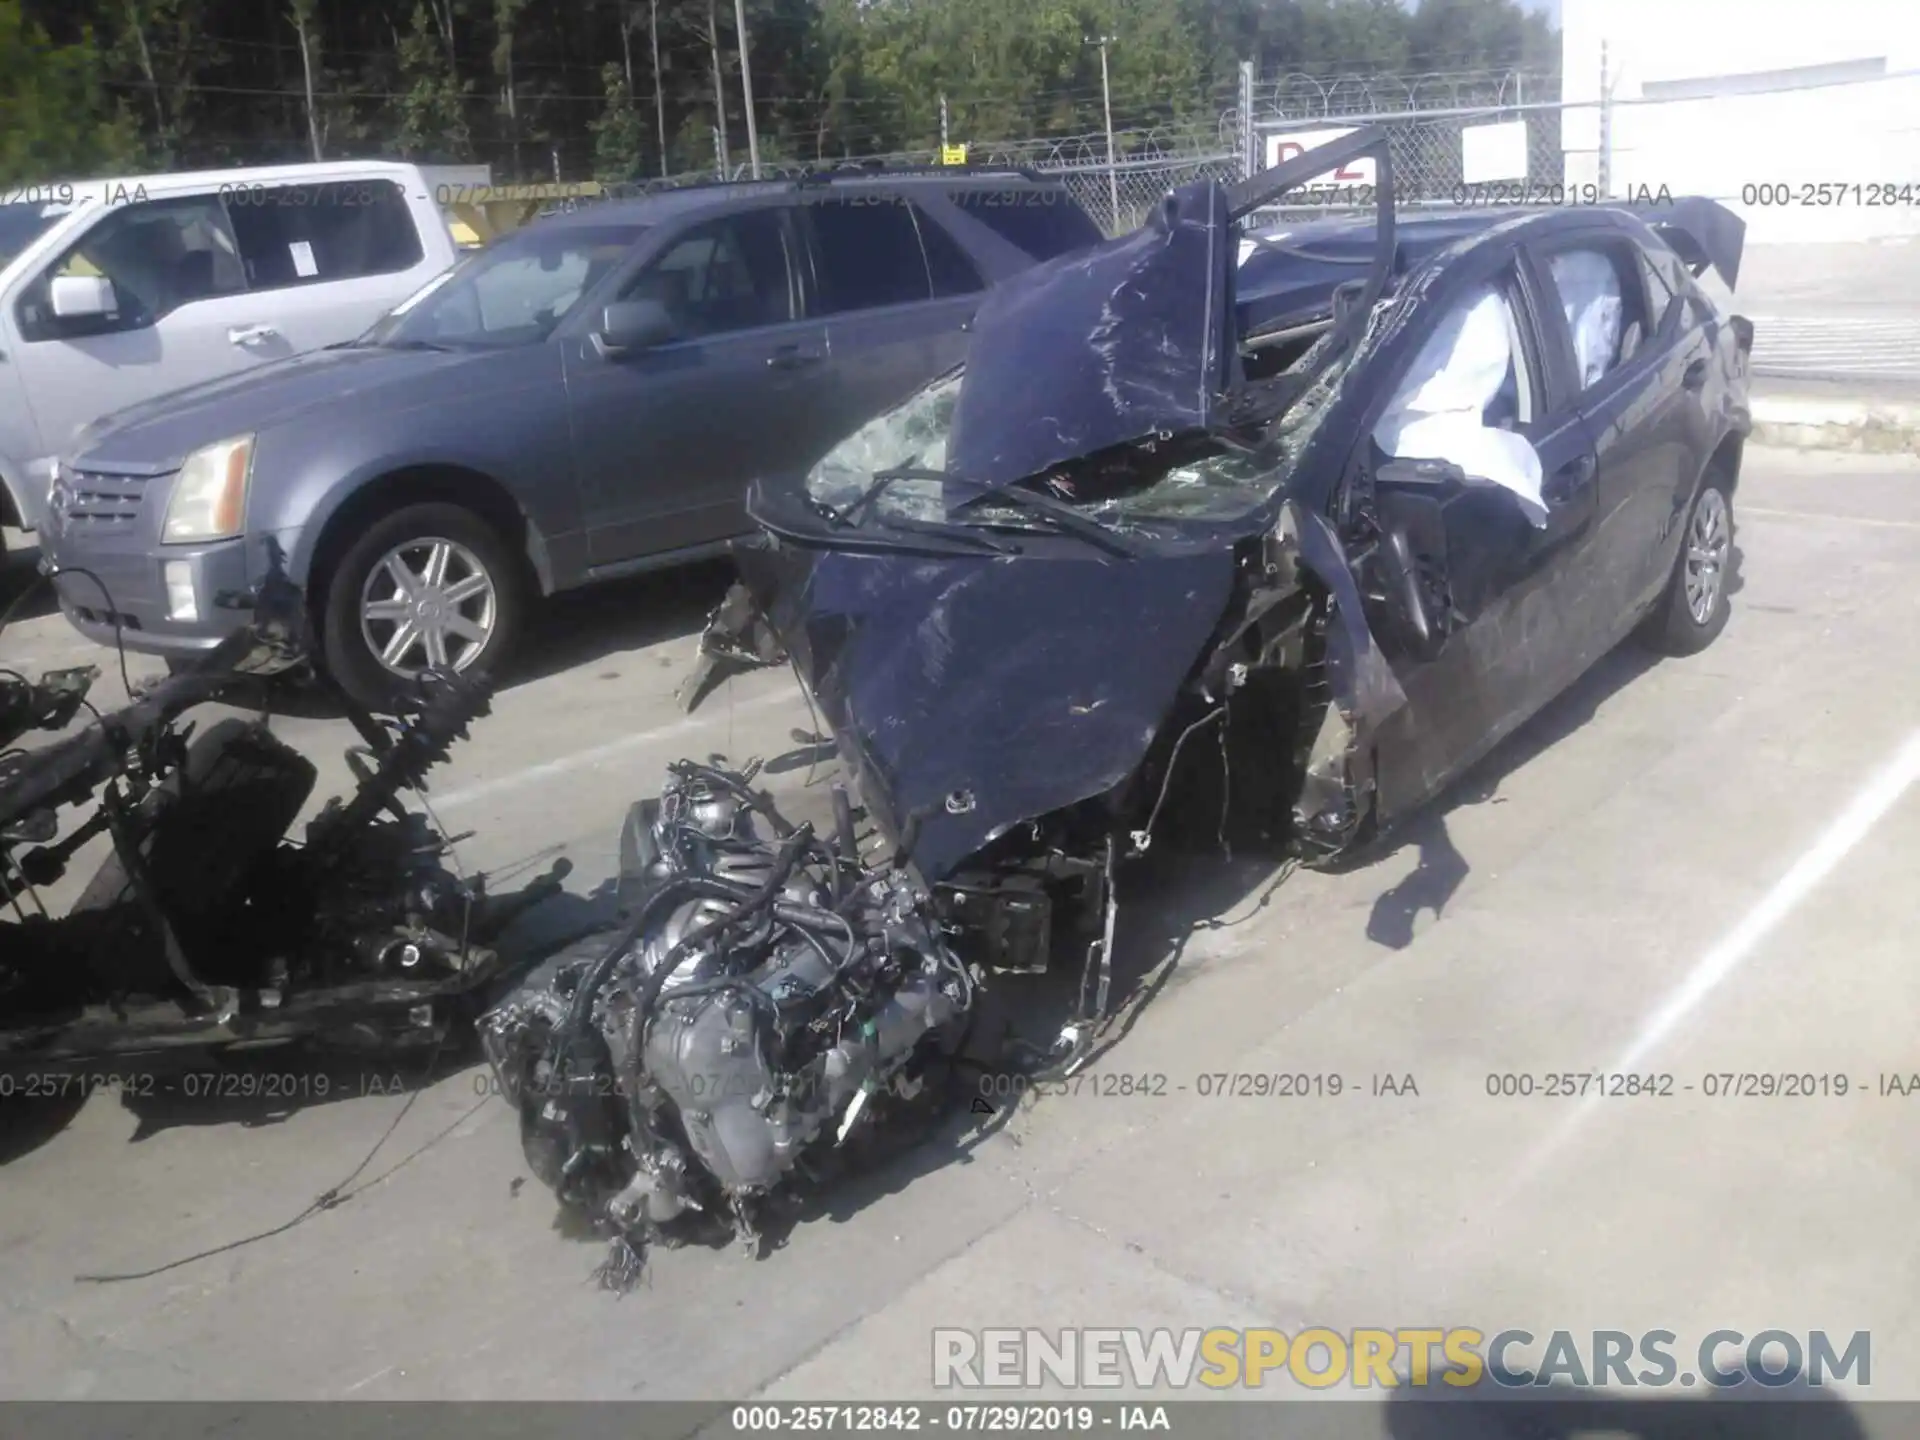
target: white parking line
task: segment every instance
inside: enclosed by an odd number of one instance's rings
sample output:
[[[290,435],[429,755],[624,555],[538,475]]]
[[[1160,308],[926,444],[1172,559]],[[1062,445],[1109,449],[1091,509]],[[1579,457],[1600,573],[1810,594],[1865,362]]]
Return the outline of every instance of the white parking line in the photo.
[[[1920,521],[1873,517],[1840,515],[1827,512],[1810,512],[1742,506],[1739,513],[1741,517],[1755,517],[1784,520],[1821,520],[1879,528],[1920,529]]]
[[[733,702],[721,695],[718,705],[709,699],[710,709],[663,726],[631,734],[611,742],[431,797],[436,810],[443,810],[472,803],[578,770],[592,768],[653,744],[714,724],[730,713],[753,711],[796,700],[793,690],[779,688],[754,698]]]
[[[1609,1068],[1607,1074],[1630,1074],[1759,947],[1762,943],[1839,865],[1920,779],[1920,730],[1911,734],[1889,762],[1858,791],[1843,811],[1728,934],[1708,951],[1642,1026],[1631,1043]],[[1524,1162],[1517,1177],[1523,1180],[1535,1173],[1606,1100],[1601,1092],[1590,1093]]]

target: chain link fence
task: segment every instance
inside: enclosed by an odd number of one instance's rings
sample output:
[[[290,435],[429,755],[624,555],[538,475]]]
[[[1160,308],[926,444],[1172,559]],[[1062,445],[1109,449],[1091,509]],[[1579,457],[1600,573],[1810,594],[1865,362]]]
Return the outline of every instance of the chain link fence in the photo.
[[[1521,189],[1559,183],[1564,167],[1557,76],[1516,71],[1405,75],[1287,74],[1245,86],[1238,102],[1211,121],[1118,131],[1111,137],[1113,164],[1107,162],[1109,138],[1105,133],[969,142],[969,164],[1021,168],[1060,179],[1107,234],[1136,228],[1168,190],[1206,177],[1233,182],[1245,176],[1250,161],[1263,167],[1276,162],[1288,142],[1309,147],[1349,128],[1380,123],[1389,133],[1397,202],[1410,207],[1485,203]],[[1463,157],[1465,132],[1489,125],[1516,122],[1524,127],[1524,167],[1508,181],[1469,181]],[[1371,210],[1371,186],[1335,185],[1293,193],[1271,216],[1292,218]],[[917,150],[793,165],[762,164],[761,178],[782,178],[836,169],[939,165],[939,150]],[[711,169],[607,187],[609,195],[638,195],[723,178]],[[724,179],[751,179],[747,165],[735,163]]]
[[[1564,163],[1561,106],[1542,103],[1524,108],[1468,109],[1446,113],[1377,113],[1340,116],[1337,128],[1317,123],[1262,127],[1259,139],[1263,164],[1333,138],[1331,132],[1377,123],[1387,132],[1395,203],[1403,209],[1551,201],[1563,191]],[[1332,183],[1291,193],[1275,215],[1289,218],[1373,209],[1371,178],[1361,183]],[[1499,139],[1505,164],[1496,167],[1500,179],[1487,179],[1469,168],[1469,147],[1496,126],[1503,127]]]

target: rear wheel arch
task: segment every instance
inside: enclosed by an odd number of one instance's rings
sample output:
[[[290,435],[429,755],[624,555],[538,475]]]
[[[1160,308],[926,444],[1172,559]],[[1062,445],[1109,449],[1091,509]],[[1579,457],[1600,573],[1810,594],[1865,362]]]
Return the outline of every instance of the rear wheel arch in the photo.
[[[1730,499],[1735,495],[1742,464],[1746,437],[1737,431],[1730,430],[1722,438],[1708,459],[1701,478],[1702,484],[1707,474],[1718,474],[1724,481],[1724,488]]]

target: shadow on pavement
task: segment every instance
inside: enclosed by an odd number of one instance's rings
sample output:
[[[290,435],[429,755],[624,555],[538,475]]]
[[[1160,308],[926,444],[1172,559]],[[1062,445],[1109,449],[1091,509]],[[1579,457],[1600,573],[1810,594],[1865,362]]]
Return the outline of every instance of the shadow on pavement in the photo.
[[[1782,1376],[1772,1376],[1717,1393],[1663,1389],[1655,1395],[1614,1390],[1606,1393],[1555,1386],[1538,1389],[1513,1389],[1486,1382],[1450,1392],[1433,1388],[1395,1390],[1383,1409],[1381,1433],[1360,1426],[1350,1434],[1382,1433],[1386,1440],[1866,1440],[1870,1434],[1893,1435],[1892,1428],[1869,1429],[1863,1413],[1833,1389],[1812,1387],[1800,1379],[1782,1386]],[[1906,1407],[1886,1406],[1889,1420]]]
[[[442,1039],[426,1034],[419,1042],[367,1052],[341,1043],[295,1042],[220,1052],[192,1050],[106,1058],[93,1062],[38,1070],[25,1058],[0,1069],[0,1166],[31,1153],[60,1134],[92,1096],[105,1090],[136,1118],[133,1144],[170,1129],[188,1126],[270,1127],[310,1107],[379,1095],[404,1095],[436,1084],[483,1061],[470,1021],[549,955],[609,924],[617,909],[610,880],[585,896],[564,892],[520,916],[496,945],[507,965],[485,991],[474,997]],[[545,851],[488,873],[498,890],[506,890],[519,870],[538,868],[551,857]],[[484,1073],[476,1078],[476,1097],[491,1092]]]

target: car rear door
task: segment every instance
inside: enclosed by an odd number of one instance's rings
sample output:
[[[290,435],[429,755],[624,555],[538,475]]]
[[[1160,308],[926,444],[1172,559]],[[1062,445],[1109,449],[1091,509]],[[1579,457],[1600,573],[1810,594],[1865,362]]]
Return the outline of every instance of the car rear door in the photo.
[[[226,341],[251,358],[265,361],[354,339],[444,266],[445,254],[425,243],[402,185],[387,178],[358,178],[314,183],[230,186],[225,193],[227,213],[247,273],[249,310],[227,329]]]
[[[1654,306],[1648,290],[1648,268],[1640,245],[1625,230],[1594,222],[1527,247],[1535,284],[1544,299],[1563,382],[1595,443],[1598,469],[1590,571],[1584,609],[1591,621],[1584,648],[1589,662],[1625,635],[1643,603],[1666,581],[1664,542],[1691,497],[1687,488],[1699,470],[1695,455],[1702,423],[1697,383],[1705,378],[1708,346],[1697,325],[1686,324],[1686,307]]]
[[[987,283],[960,243],[901,193],[849,186],[806,196],[800,209],[809,243],[808,292],[811,311],[826,317],[832,358],[828,447],[965,359],[970,323]]]
[[[676,227],[609,291],[607,302],[649,299],[661,303],[679,325],[674,339],[639,351],[604,356],[584,331],[565,343],[574,461],[588,526],[590,564],[602,568],[721,541],[746,531],[745,492],[753,478],[781,471],[826,448],[822,418],[832,403],[826,324],[802,313],[797,256],[801,244],[784,205],[773,205]]]

